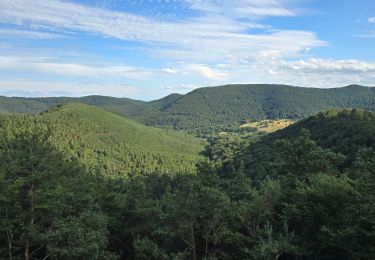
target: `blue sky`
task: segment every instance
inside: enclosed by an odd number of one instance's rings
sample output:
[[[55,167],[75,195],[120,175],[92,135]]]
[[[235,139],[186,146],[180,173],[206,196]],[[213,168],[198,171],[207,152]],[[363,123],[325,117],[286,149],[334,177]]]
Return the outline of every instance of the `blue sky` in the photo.
[[[15,96],[79,96],[96,94],[149,100],[158,98],[174,92],[185,93],[199,87],[221,85],[231,83],[271,83],[324,88],[339,87],[351,84],[375,86],[375,1],[371,0],[160,0],[45,0],[41,1],[19,0],[0,0],[0,95]]]

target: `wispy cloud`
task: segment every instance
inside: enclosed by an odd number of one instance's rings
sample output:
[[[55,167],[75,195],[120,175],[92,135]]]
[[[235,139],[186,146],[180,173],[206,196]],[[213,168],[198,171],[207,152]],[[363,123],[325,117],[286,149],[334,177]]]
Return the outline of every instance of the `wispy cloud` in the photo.
[[[60,39],[66,37],[66,36],[59,34],[47,32],[31,31],[15,29],[0,29],[0,38],[12,38],[16,37],[37,39]]]
[[[202,87],[201,85],[187,84],[178,84],[180,85],[170,86],[164,86],[160,87],[160,89],[165,90],[169,91],[168,92],[172,91],[177,92],[184,92],[193,90],[197,88]]]
[[[218,82],[228,80],[229,76],[225,70],[225,66],[221,65],[222,66],[211,66],[206,64],[188,63],[184,63],[180,62],[175,64],[175,67],[171,68],[163,68],[161,71],[166,74],[171,76],[180,75],[191,77],[195,77],[202,78],[213,81]]]
[[[375,79],[375,63],[361,61],[359,60],[343,60],[310,58],[293,61],[279,60],[259,60],[258,62],[250,63],[245,67],[241,66],[236,68],[231,68],[230,75],[234,75],[229,82],[244,83],[264,83],[287,84],[295,85],[305,87],[319,87],[323,88],[334,87],[339,87],[354,83],[366,85],[374,85]]]
[[[99,95],[123,97],[131,97],[136,98],[144,92],[136,87],[123,84],[100,84],[93,82],[62,83],[29,80],[25,79],[26,80],[18,80],[8,81],[0,80],[0,95],[15,96],[74,96],[78,97],[82,96],[91,95],[95,93]]]
[[[365,32],[367,33],[360,34],[359,37],[362,38],[375,38],[375,32]]]
[[[224,0],[220,1],[210,0],[184,0],[190,4],[192,9],[194,9],[206,12],[217,14],[223,14],[232,16],[238,18],[245,18],[258,19],[262,17],[269,16],[294,16],[296,12],[283,6],[287,3],[287,1],[273,0]]]
[[[373,23],[375,23],[375,17],[370,17],[368,20],[368,22]]]
[[[332,73],[357,74],[361,73],[368,74],[375,76],[375,63],[371,63],[357,60],[340,60],[326,59],[322,59],[310,58],[312,59],[303,60],[292,62],[283,62],[281,65],[295,71],[301,71],[309,73],[322,73],[327,72]]]
[[[9,49],[13,46],[9,43],[5,42],[0,42],[0,49]]]
[[[218,82],[223,81],[228,79],[228,75],[226,71],[220,69],[216,69],[212,68],[207,65],[203,64],[185,64],[187,65],[183,65],[181,70],[186,74],[188,75],[192,74],[196,74],[207,79]]]
[[[177,74],[178,72],[178,70],[173,68],[162,68],[161,71],[166,74]]]
[[[153,73],[152,70],[136,68],[129,66],[120,64],[108,66],[91,66],[82,64],[70,63],[65,63],[51,62],[45,57],[28,57],[0,56],[0,69],[23,71],[28,71],[42,73],[55,74],[70,77],[75,76],[88,77],[109,76],[114,77],[138,79],[150,77]]]
[[[218,61],[229,55],[239,59],[253,52],[271,49],[280,49],[283,56],[294,55],[308,47],[323,46],[324,42],[318,39],[314,33],[296,30],[279,30],[265,29],[263,34],[250,34],[254,24],[247,19],[239,19],[246,17],[256,18],[255,14],[259,14],[258,18],[266,16],[277,16],[294,15],[283,6],[286,1],[267,0],[261,1],[248,0],[224,1],[210,1],[186,0],[190,8],[206,12],[193,18],[187,18],[182,20],[162,21],[148,17],[82,5],[64,1],[52,0],[37,1],[19,0],[1,0],[0,5],[0,21],[21,26],[57,30],[78,31],[93,35],[100,35],[128,41],[133,41],[153,44],[150,48],[150,53],[177,60],[196,60]]]

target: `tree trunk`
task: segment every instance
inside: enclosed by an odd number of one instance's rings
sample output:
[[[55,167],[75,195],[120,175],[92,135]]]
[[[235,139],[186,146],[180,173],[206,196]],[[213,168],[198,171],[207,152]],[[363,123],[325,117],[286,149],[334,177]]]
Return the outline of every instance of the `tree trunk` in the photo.
[[[11,232],[9,231],[7,231],[8,245],[8,250],[9,260],[12,260],[12,242],[13,236]]]
[[[31,184],[29,191],[30,193],[30,228],[33,226],[34,222],[34,216],[33,218],[34,212],[34,198],[33,194],[34,184]],[[29,238],[27,238],[25,243],[24,254],[24,258],[25,260],[29,260],[29,256],[30,244]]]
[[[11,226],[9,222],[9,219],[7,207],[5,210],[6,214],[7,223],[9,227],[9,229],[10,230],[6,231],[8,243],[8,252],[9,260],[12,260],[12,245],[13,237],[13,233],[10,227]]]
[[[26,240],[24,250],[24,258],[25,260],[29,260],[29,249],[30,245],[29,244],[29,240]]]
[[[208,238],[206,238],[205,243],[205,255],[207,258],[208,254]]]
[[[9,254],[8,252],[9,256],[9,260],[12,260],[12,243],[9,243]]]
[[[196,248],[195,244],[194,231],[193,225],[191,225],[191,230],[192,246],[193,260],[196,260],[197,259],[196,254]]]

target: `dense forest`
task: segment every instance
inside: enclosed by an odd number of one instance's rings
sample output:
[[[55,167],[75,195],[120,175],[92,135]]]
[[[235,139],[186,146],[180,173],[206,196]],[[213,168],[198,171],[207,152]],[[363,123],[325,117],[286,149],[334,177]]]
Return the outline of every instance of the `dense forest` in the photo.
[[[99,172],[104,171],[109,175],[114,176],[118,175],[122,176],[130,174],[159,172],[164,173],[173,173],[193,171],[200,152],[203,148],[203,141],[185,134],[169,130],[147,127],[127,118],[112,113],[96,107],[77,103],[72,103],[53,108],[39,115],[26,115],[4,116],[0,119],[0,126],[4,129],[20,129],[32,127],[45,128],[51,133],[50,139],[54,146],[70,160],[79,160],[84,167]]]
[[[254,132],[228,132],[210,136],[200,158],[201,140],[183,134],[143,126],[128,119],[91,106],[73,104],[55,108],[37,116],[14,115],[2,117],[0,123],[0,253],[1,259],[375,259],[375,113],[355,109],[333,110],[316,114],[276,132],[265,135]],[[157,169],[151,161],[163,158],[167,162],[162,169]],[[142,164],[144,171],[134,171],[131,165],[135,162]],[[135,147],[148,151],[151,155],[144,154]],[[119,159],[125,159],[125,164],[117,164]],[[129,159],[143,157],[144,161]]]
[[[375,111],[375,88],[352,85],[341,88],[328,89],[302,88],[284,85],[227,85],[226,86],[199,88],[185,95],[172,94],[159,100],[146,102],[124,98],[117,98],[97,96],[91,96],[79,98],[14,98],[0,97],[0,113],[18,112],[25,113],[39,113],[55,105],[73,101],[98,106],[113,112],[127,116],[141,123],[151,126],[181,130],[186,130],[201,133],[211,128],[235,128],[243,121],[258,121],[264,119],[289,119],[298,120],[325,110],[335,108],[360,108],[370,111]]]

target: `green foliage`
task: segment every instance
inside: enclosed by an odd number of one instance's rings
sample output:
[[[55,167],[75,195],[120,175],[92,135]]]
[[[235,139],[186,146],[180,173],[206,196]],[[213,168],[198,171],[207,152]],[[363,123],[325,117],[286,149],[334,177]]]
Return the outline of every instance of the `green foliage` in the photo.
[[[217,171],[220,177],[219,183],[233,203],[233,211],[236,225],[230,225],[230,243],[220,248],[237,258],[269,259],[371,259],[375,256],[373,244],[375,237],[374,211],[372,206],[375,201],[374,193],[375,187],[373,137],[375,133],[374,124],[374,114],[356,110],[333,110],[311,117],[285,129],[264,137],[255,143],[250,142],[243,148],[238,149],[238,140],[233,139],[232,143],[226,140],[221,147],[219,142],[211,142],[205,152],[217,167]],[[215,163],[217,157],[225,159],[227,154],[231,155],[225,164]],[[239,239],[242,243],[239,248],[236,243]],[[231,250],[237,247],[236,254]]]
[[[238,137],[231,135],[221,135],[216,138],[211,139],[205,153],[212,162],[204,161],[198,165],[198,175],[179,175],[173,178],[165,175],[156,175],[131,178],[124,186],[124,204],[119,207],[123,214],[123,221],[115,224],[123,228],[122,234],[116,233],[117,240],[132,246],[124,252],[119,250],[124,254],[142,257],[149,253],[157,258],[256,259],[371,259],[375,256],[373,247],[374,235],[374,202],[373,147],[371,139],[374,135],[372,114],[353,110],[343,111],[331,111],[308,119],[277,133],[265,137],[255,143],[254,137]],[[354,123],[359,131],[352,131]],[[340,126],[331,130],[331,125]],[[333,136],[336,141],[331,143]]]
[[[296,237],[294,233],[289,231],[288,225],[284,224],[282,232],[274,232],[273,228],[268,222],[262,230],[263,234],[253,250],[249,252],[255,259],[281,259],[296,258],[300,253],[300,248],[296,242]]]
[[[305,178],[312,174],[328,172],[332,174],[337,174],[340,166],[346,158],[343,155],[334,153],[329,150],[325,150],[316,144],[316,142],[310,139],[310,132],[304,129],[303,129],[298,137],[293,140],[288,140],[284,139],[280,140],[276,140],[276,145],[279,146],[279,150],[281,154],[281,159],[285,162],[281,169],[281,173],[291,175],[294,179],[297,175],[301,178]]]
[[[95,176],[85,174],[79,165],[73,162],[67,163],[65,159],[54,147],[51,142],[51,129],[41,123],[38,119],[30,117],[12,117],[1,121],[0,134],[0,182],[1,183],[0,198],[0,255],[18,259],[23,255],[27,259],[46,259],[50,257],[68,259],[78,259],[83,258],[100,259],[105,252],[107,240],[106,231],[107,217],[101,213],[91,195],[95,192],[89,187],[97,183]]]
[[[39,116],[22,116],[0,117],[0,258],[21,258],[28,248],[29,259],[42,259],[47,256],[52,259],[342,259],[375,259],[375,181],[374,114],[357,110],[328,111],[306,119],[277,132],[261,137],[252,133],[245,134],[231,133],[211,137],[203,153],[206,157],[197,164],[196,168],[183,168],[195,161],[175,160],[182,154],[197,155],[199,140],[182,134],[145,127],[122,117],[87,105],[73,104],[53,109]],[[145,149],[166,157],[173,153],[173,159],[157,160],[155,165],[166,169],[147,168],[151,157],[144,157],[145,161],[128,170],[133,161],[124,156],[128,150],[147,155]],[[127,171],[127,175],[113,175]]]

